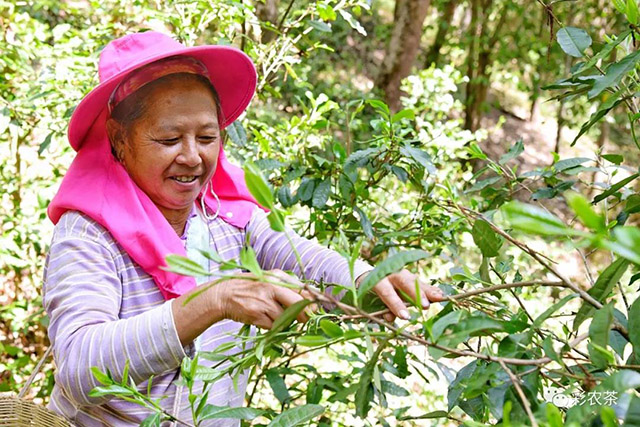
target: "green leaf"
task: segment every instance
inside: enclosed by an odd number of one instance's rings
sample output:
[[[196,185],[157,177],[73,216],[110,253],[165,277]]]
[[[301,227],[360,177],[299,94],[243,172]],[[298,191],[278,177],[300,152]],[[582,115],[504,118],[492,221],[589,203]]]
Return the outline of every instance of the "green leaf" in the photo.
[[[589,328],[589,334],[591,341],[601,347],[606,348],[609,342],[609,333],[613,320],[613,310],[611,304],[606,304],[600,309],[596,310]]]
[[[603,369],[610,365],[615,363],[615,357],[612,352],[605,348],[591,342],[589,342],[587,346],[591,360],[596,367]]]
[[[625,1],[621,0],[613,0],[613,3],[615,7],[621,14],[625,14],[626,16],[626,5]]]
[[[430,253],[420,250],[410,250],[394,254],[378,264],[375,269],[368,273],[358,289],[358,297],[360,299],[376,285],[381,280],[387,276],[398,271],[408,264],[412,263],[430,256]]]
[[[600,417],[603,423],[604,427],[618,427],[619,425],[617,417],[613,407],[603,406],[601,409]]]
[[[361,210],[358,206],[354,206],[354,211],[358,213],[359,219],[360,224],[366,237],[371,239],[374,238],[374,234],[372,225],[370,221],[365,212]]]
[[[225,131],[231,140],[236,146],[241,147],[245,147],[247,144],[247,137],[246,132],[243,126],[239,120],[237,120],[228,125]]]
[[[570,158],[561,160],[553,164],[553,168],[558,172],[562,172],[566,170],[571,169],[584,163],[591,161],[591,159],[582,157],[577,157],[575,158]]]
[[[367,33],[363,26],[349,13],[349,12],[344,9],[339,9],[338,11],[343,18],[348,22],[350,26],[363,36],[367,37]]]
[[[291,193],[289,186],[284,185],[278,189],[277,194],[278,199],[284,208],[287,208],[292,206],[295,204],[296,200]]]
[[[624,420],[624,426],[636,426],[640,425],[640,399],[636,396],[632,396],[632,397],[625,415]]]
[[[262,270],[258,262],[256,255],[254,251],[251,247],[246,246],[241,249],[240,254],[240,262],[243,268],[254,274],[255,276],[262,277]]]
[[[331,26],[324,22],[315,20],[309,20],[308,23],[310,26],[319,31],[327,33],[331,33],[332,31]]]
[[[523,139],[519,139],[514,145],[510,147],[509,151],[500,158],[499,163],[502,165],[506,164],[507,162],[516,158],[524,151]]]
[[[269,209],[274,209],[274,197],[269,187],[260,170],[252,162],[246,162],[244,166],[245,180],[249,191],[259,204]]]
[[[601,92],[618,84],[626,74],[633,70],[640,59],[640,51],[635,51],[617,62],[611,65],[607,68],[605,76],[598,79],[588,93],[589,98],[593,98],[601,93]],[[628,0],[634,2],[636,0]]]
[[[332,340],[328,338],[320,335],[302,335],[296,339],[296,344],[301,346],[308,347],[315,347],[325,345]]]
[[[297,197],[302,201],[310,201],[313,196],[316,183],[317,182],[313,179],[306,178],[301,181],[297,191]]]
[[[640,212],[640,194],[633,194],[627,198],[624,210],[629,214],[637,213]]]
[[[265,413],[265,411],[259,409],[244,407],[239,407],[217,406],[209,404],[206,404],[203,409],[199,418],[200,420],[228,418],[246,420],[251,420]]]
[[[553,346],[553,342],[551,336],[547,336],[543,341],[542,347],[546,356],[553,360],[557,362],[560,362],[560,358],[555,350]]]
[[[160,427],[161,423],[163,419],[163,414],[159,412],[157,412],[147,417],[140,423],[140,427]]]
[[[433,341],[437,341],[444,331],[451,325],[458,324],[463,313],[464,312],[460,310],[456,310],[448,313],[441,317],[436,320],[431,328],[431,333]]]
[[[267,216],[271,229],[278,232],[285,232],[284,218],[282,216],[281,212],[274,208],[275,209],[271,210]]]
[[[373,393],[374,389],[373,384],[373,377],[378,360],[381,353],[384,348],[389,341],[387,339],[380,344],[365,365],[364,369],[363,369],[355,396],[356,415],[365,419],[369,411],[371,402],[373,399]]]
[[[591,46],[592,40],[588,33],[583,29],[572,27],[563,27],[556,33],[557,40],[563,51],[567,54],[574,57],[583,57],[586,49]]]
[[[571,235],[576,234],[576,230],[571,229],[564,224],[559,218],[536,206],[531,205],[516,201],[506,203],[502,206],[501,210],[507,222],[513,227],[520,230],[534,234],[545,235]]]
[[[550,427],[564,427],[563,416],[562,418],[562,413],[556,406],[551,403],[546,403],[545,408],[546,417]]]
[[[186,257],[179,255],[171,254],[164,257],[168,267],[160,267],[164,270],[187,276],[199,277],[204,276],[209,276],[210,272],[206,270],[198,263]]]
[[[597,214],[592,208],[590,203],[580,194],[573,192],[567,192],[565,196],[570,207],[587,227],[598,232],[604,232],[606,228],[605,220],[603,216]]]
[[[640,264],[640,231],[637,227],[625,226],[619,226],[614,228],[613,232],[614,240],[604,240],[600,242],[601,246],[611,251],[617,255],[626,259],[636,264]]]
[[[482,190],[487,187],[492,185],[496,183],[502,179],[502,177],[498,176],[494,176],[496,177],[492,177],[482,180],[478,181],[469,189],[464,192],[469,193],[470,193]]]
[[[126,386],[129,382],[129,375],[130,361],[128,358],[125,363],[125,366],[123,371],[121,384],[122,386]]]
[[[94,366],[95,367],[91,367],[91,371],[93,375],[101,384],[106,385],[110,385],[114,384],[113,380],[106,374],[102,372],[99,368]]]
[[[635,354],[640,354],[640,298],[639,296],[630,307],[628,316],[629,316],[628,322],[629,338],[634,350]]]
[[[384,102],[380,100],[376,99],[370,99],[372,100],[367,100],[366,102],[385,116],[390,118],[390,111],[388,105]]]
[[[407,144],[400,147],[400,151],[405,157],[413,159],[416,164],[426,169],[428,173],[433,174],[437,171],[433,163],[431,158],[428,153],[423,150],[411,146]]]
[[[331,193],[331,183],[330,179],[325,179],[318,184],[314,191],[312,201],[312,206],[319,209],[323,208],[326,204],[328,200]]]
[[[485,257],[494,257],[498,255],[499,251],[503,244],[503,238],[496,233],[488,222],[482,219],[477,219],[473,225],[471,233],[474,241]]]
[[[324,333],[331,338],[338,338],[344,335],[344,331],[339,325],[334,322],[327,319],[322,319],[320,322],[320,326]]]
[[[40,156],[49,146],[51,142],[52,138],[55,134],[56,133],[52,132],[47,135],[45,139],[40,145],[38,151],[38,155]]]
[[[386,393],[394,396],[405,397],[410,395],[409,391],[402,387],[390,381],[382,380],[381,383],[383,393]]]
[[[626,15],[628,20],[631,24],[636,25],[638,24],[638,9],[637,0],[627,0],[626,9]]]
[[[417,416],[403,416],[398,418],[399,421],[403,421],[423,419],[430,419],[445,418],[449,416],[448,412],[440,410],[436,411]]]
[[[284,330],[290,326],[297,317],[304,309],[307,305],[311,304],[311,301],[304,299],[306,300],[301,300],[293,304],[286,308],[280,316],[274,321],[270,330],[267,334],[272,336]]]
[[[325,410],[323,406],[315,404],[308,404],[300,406],[294,407],[283,412],[274,418],[268,425],[268,427],[294,427],[311,420],[323,414]]]
[[[605,191],[594,198],[593,203],[597,203],[611,195],[612,195],[625,186],[640,176],[640,174],[636,173],[614,184]]]
[[[640,373],[626,369],[622,369],[612,374],[607,378],[605,378],[601,384],[601,388],[605,390],[610,390],[619,392],[623,392],[640,387]]]
[[[624,161],[624,157],[622,155],[616,154],[603,154],[602,157],[612,163],[619,165]]]
[[[319,3],[315,5],[319,16],[322,20],[329,21],[334,21],[337,17],[336,13],[332,6],[325,4]]]
[[[131,396],[135,394],[133,390],[116,384],[103,387],[96,387],[92,389],[89,393],[90,397],[115,396]]]
[[[629,264],[627,260],[619,258],[608,266],[600,275],[593,286],[588,290],[588,294],[600,302],[604,302],[622,276],[625,272]],[[573,325],[573,329],[577,330],[581,323],[588,318],[592,316],[595,309],[592,305],[585,301],[584,301],[574,319]]]
[[[415,118],[415,113],[413,109],[408,108],[406,109],[400,110],[400,111],[394,114],[391,118],[392,123],[395,123],[403,119],[407,119],[414,120]]]
[[[266,377],[273,391],[275,396],[282,405],[287,402],[292,398],[282,376],[274,369],[270,369],[266,371]]]

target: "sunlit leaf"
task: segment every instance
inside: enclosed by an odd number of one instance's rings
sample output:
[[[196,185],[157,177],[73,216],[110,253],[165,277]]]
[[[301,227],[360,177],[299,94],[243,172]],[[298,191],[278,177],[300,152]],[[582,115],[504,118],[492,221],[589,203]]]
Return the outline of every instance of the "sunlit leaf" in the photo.
[[[289,409],[276,416],[268,425],[268,427],[294,427],[311,420],[323,414],[325,409],[323,406],[315,404],[305,404],[307,405],[297,406]]]
[[[387,276],[398,271],[406,265],[412,263],[430,256],[428,252],[420,250],[410,250],[395,254],[387,258],[378,264],[375,269],[368,273],[358,289],[358,295],[360,299],[376,285],[380,281]]]
[[[572,27],[562,27],[556,34],[557,40],[563,51],[569,55],[576,57],[584,57],[584,51],[592,44],[592,40],[588,33],[583,29]]]

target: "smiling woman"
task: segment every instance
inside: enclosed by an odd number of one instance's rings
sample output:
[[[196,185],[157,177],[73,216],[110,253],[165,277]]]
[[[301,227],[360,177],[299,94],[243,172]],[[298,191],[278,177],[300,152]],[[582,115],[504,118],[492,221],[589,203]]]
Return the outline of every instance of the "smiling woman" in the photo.
[[[127,426],[140,424],[152,411],[118,397],[91,396],[89,391],[100,385],[91,374],[91,367],[110,372],[120,382],[126,371],[141,390],[148,390],[171,417],[192,422],[188,391],[178,382],[181,360],[200,350],[209,351],[226,342],[232,343],[243,324],[269,329],[285,308],[303,299],[293,290],[268,283],[240,271],[225,271],[237,277],[214,285],[186,305],[188,298],[219,276],[219,264],[203,256],[201,250],[215,250],[223,260],[236,260],[247,243],[254,249],[261,267],[283,278],[283,269],[312,280],[349,285],[352,279],[346,260],[333,251],[289,232],[302,263],[298,263],[286,234],[272,231],[264,211],[248,192],[242,170],[230,164],[225,157],[220,132],[245,110],[255,89],[256,71],[247,56],[232,47],[216,46],[186,48],[165,35],[148,31],[113,41],[101,52],[99,71],[101,82],[76,108],[69,124],[69,140],[77,155],[48,211],[56,226],[46,264],[43,301],[50,320],[48,331],[54,350],[57,369],[50,407],[80,426]],[[374,289],[395,315],[407,316],[399,291],[415,299],[416,277],[405,271],[383,279]],[[235,384],[229,376],[220,379],[208,393],[208,403],[219,406],[242,406],[248,373]],[[211,274],[196,280],[163,270],[165,256],[171,253],[186,254]],[[443,298],[439,290],[422,284],[419,290],[423,303]],[[357,278],[372,268],[359,260],[354,269]],[[238,425],[237,419],[209,420],[210,425]],[[193,393],[202,392],[203,383],[198,383]]]
[[[193,203],[211,178],[215,169],[222,142],[218,114],[220,110],[217,93],[209,81],[200,75],[178,73],[168,75],[147,84],[115,107],[107,124],[107,130],[115,155],[141,190],[148,195],[179,235],[183,233],[186,221],[193,208]],[[164,60],[154,66],[163,66]]]

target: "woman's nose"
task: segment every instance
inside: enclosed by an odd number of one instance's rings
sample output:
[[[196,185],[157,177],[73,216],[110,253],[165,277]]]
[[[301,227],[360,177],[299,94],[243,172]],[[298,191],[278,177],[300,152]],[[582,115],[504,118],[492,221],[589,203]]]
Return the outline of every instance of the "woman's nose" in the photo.
[[[198,166],[201,162],[200,153],[199,155],[198,146],[196,140],[192,137],[185,137],[181,144],[181,149],[176,159],[176,162],[190,167],[194,167]]]

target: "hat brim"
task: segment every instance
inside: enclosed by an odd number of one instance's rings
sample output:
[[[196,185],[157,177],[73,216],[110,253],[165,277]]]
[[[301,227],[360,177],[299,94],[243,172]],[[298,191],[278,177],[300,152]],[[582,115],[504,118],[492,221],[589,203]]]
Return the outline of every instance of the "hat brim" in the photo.
[[[250,58],[240,50],[229,46],[217,46],[207,45],[172,50],[146,58],[136,63],[134,67],[123,70],[97,86],[82,99],[75,109],[69,122],[68,136],[70,144],[76,151],[80,149],[89,130],[102,111],[107,107],[109,97],[118,84],[131,72],[145,65],[161,59],[177,55],[190,56],[202,62],[208,70],[210,79],[219,95],[223,119],[221,125],[224,129],[240,116],[250,102],[255,92],[257,80],[256,70]]]

